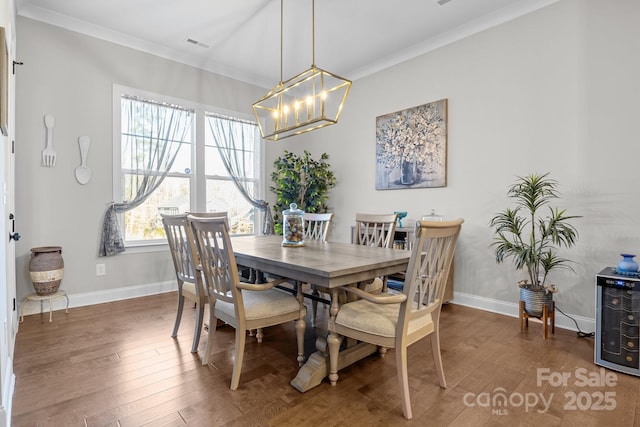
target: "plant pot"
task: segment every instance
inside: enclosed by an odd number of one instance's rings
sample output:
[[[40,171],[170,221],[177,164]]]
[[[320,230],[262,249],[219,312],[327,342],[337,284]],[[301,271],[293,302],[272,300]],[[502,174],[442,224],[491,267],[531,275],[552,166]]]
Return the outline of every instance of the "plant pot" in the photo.
[[[31,280],[37,295],[41,296],[55,294],[59,289],[63,276],[64,266],[64,262],[61,254],[62,250],[60,246],[47,246],[45,247],[37,247],[31,249],[31,258],[29,264],[29,269]]]
[[[543,314],[543,308],[546,304],[549,308],[553,300],[553,292],[542,290],[535,290],[531,289],[531,285],[520,285],[520,300],[525,301],[524,309],[527,314],[534,317],[541,317]]]

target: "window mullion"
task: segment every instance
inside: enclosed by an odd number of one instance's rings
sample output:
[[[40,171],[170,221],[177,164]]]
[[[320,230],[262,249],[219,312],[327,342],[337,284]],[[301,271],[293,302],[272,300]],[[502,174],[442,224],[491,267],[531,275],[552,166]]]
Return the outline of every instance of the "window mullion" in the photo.
[[[192,163],[193,167],[192,174],[192,191],[191,196],[193,210],[197,212],[206,212],[206,190],[205,167],[205,117],[203,109],[196,109],[195,132],[195,137],[192,155]]]

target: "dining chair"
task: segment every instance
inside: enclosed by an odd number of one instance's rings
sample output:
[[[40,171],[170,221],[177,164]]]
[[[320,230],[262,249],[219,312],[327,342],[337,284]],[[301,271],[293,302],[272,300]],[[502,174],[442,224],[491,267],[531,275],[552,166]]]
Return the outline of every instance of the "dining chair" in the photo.
[[[327,241],[330,228],[334,214],[332,213],[306,213],[303,215],[304,231],[304,240],[316,240]]]
[[[305,213],[303,216],[304,240],[314,240],[327,241],[334,213]],[[327,289],[318,286],[314,284],[310,284],[312,292],[311,294],[312,308],[311,326],[315,326],[315,322],[317,317],[317,311],[318,301],[321,297],[320,292],[328,293]]]
[[[197,352],[203,324],[204,308],[208,301],[201,273],[196,268],[198,257],[191,228],[189,226],[187,214],[181,214],[173,215],[161,214],[162,219],[175,270],[178,287],[177,315],[171,337],[175,338],[178,332],[184,307],[185,299],[193,301],[197,310],[191,353]]]
[[[341,305],[329,323],[329,336],[327,340],[329,351],[330,367],[329,380],[334,387],[338,379],[338,356],[342,339],[346,337],[376,345],[383,348],[395,348],[397,377],[399,382],[403,413],[406,419],[412,418],[408,379],[407,347],[427,336],[431,337],[432,354],[439,383],[442,388],[447,388],[441,358],[439,328],[441,307],[448,276],[463,219],[449,221],[419,221],[416,230],[416,236],[408,266],[403,293],[383,293],[375,295],[353,286],[345,287],[346,292],[355,294],[359,299]]]
[[[227,226],[229,227],[228,216],[228,212],[224,211],[210,212],[194,212],[190,211],[185,214],[190,215],[195,217],[212,218],[225,218],[227,222]]]
[[[355,220],[355,230],[354,243],[356,244],[381,247],[386,248],[391,248],[394,238],[395,230],[398,214],[378,214],[356,213]],[[370,282],[361,286],[367,291],[375,293],[383,291],[386,291],[386,277],[382,278],[377,278]]]
[[[261,284],[253,284],[240,281],[227,224],[223,218],[208,218],[189,216],[201,263],[200,267],[207,287],[209,302],[209,330],[203,364],[208,364],[213,348],[216,330],[217,319],[221,319],[227,324],[235,328],[235,351],[234,364],[230,388],[235,391],[238,386],[242,367],[247,330],[258,330],[257,336],[258,342],[262,342],[262,328],[294,321],[297,341],[297,361],[300,366],[304,360],[304,339],[306,308],[302,303],[301,291],[295,296],[274,288],[278,281],[273,281]]]

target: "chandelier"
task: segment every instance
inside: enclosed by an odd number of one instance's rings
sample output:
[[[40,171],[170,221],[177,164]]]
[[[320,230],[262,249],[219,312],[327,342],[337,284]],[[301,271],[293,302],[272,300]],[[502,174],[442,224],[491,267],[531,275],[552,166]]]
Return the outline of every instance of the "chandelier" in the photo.
[[[274,141],[314,130],[337,123],[352,82],[315,66],[315,0],[312,0],[312,64],[310,68],[283,82],[283,0],[281,0],[280,70],[280,82],[253,105],[254,114],[258,123],[262,138]]]

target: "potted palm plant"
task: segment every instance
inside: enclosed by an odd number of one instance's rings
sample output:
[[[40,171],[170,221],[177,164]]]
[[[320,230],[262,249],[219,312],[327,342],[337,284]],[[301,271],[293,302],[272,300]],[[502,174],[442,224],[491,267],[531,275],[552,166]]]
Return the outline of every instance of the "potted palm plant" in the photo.
[[[558,255],[559,248],[564,247],[569,248],[576,244],[578,237],[577,229],[569,222],[580,217],[567,215],[566,210],[550,207],[552,201],[560,197],[557,190],[558,182],[548,177],[549,173],[540,175],[532,174],[518,178],[508,189],[507,196],[514,201],[515,206],[498,213],[491,219],[490,224],[494,229],[494,241],[492,245],[495,249],[496,262],[501,263],[510,257],[518,270],[523,269],[527,272],[527,279],[518,282],[520,289],[520,299],[525,302],[525,310],[528,314],[538,317],[542,315],[543,305],[551,303],[553,295],[557,290],[556,286],[547,284],[548,274],[555,269],[565,269],[574,270],[571,266],[572,261]]]

